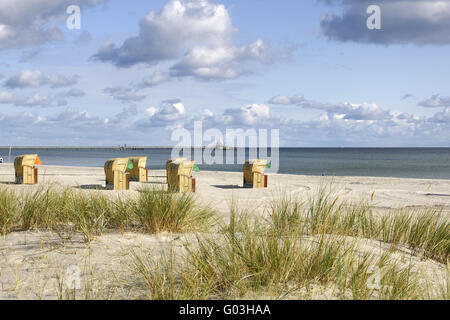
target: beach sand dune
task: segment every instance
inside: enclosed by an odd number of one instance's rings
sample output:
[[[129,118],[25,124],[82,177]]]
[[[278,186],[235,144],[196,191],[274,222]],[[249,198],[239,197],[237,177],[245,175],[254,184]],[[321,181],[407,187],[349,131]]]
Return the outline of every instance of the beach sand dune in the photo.
[[[59,290],[69,275],[67,270],[73,266],[79,268],[83,281],[83,291],[78,293],[79,297],[91,299],[121,299],[145,297],[145,291],[131,271],[130,250],[140,250],[158,255],[164,248],[173,247],[182,251],[184,241],[191,241],[192,235],[188,234],[180,235],[166,234],[150,235],[134,233],[107,233],[98,237],[89,244],[84,243],[80,235],[64,243],[57,234],[47,231],[12,232],[0,238],[0,299],[49,299],[66,298]],[[197,183],[197,197],[203,202],[211,205],[226,219],[230,214],[231,203],[236,200],[240,206],[246,206],[262,216],[267,214],[265,209],[270,201],[284,195],[291,195],[305,200],[315,195],[321,187],[331,188],[341,199],[356,203],[367,201],[377,212],[386,213],[395,208],[417,208],[437,206],[446,214],[450,214],[450,180],[382,178],[372,177],[325,177],[290,175],[269,175],[269,189],[242,189],[242,174],[230,172],[205,172],[196,173]],[[112,195],[130,196],[137,195],[142,184],[132,182],[130,191],[118,191],[104,190],[104,173],[103,168],[40,166],[39,171],[40,184],[55,183],[80,189],[86,192],[100,192]],[[427,274],[430,279],[443,279],[447,271],[447,266],[428,259],[413,258],[405,252],[405,260],[414,259],[418,268]],[[9,164],[0,164],[0,184],[18,191],[28,191],[38,186],[13,185],[14,179],[14,167]],[[150,171],[150,182],[145,185],[165,187],[165,170]],[[365,250],[381,253],[390,247],[382,248],[380,242],[362,238],[359,245]],[[310,298],[330,299],[338,298],[331,288],[318,288]]]

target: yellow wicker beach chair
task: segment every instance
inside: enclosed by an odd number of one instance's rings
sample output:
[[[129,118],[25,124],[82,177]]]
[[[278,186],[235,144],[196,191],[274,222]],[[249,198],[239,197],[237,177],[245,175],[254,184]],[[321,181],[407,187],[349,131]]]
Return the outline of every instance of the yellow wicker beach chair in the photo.
[[[113,186],[113,190],[129,190],[130,180],[130,173],[126,171],[129,162],[129,158],[118,158],[116,159],[111,159],[107,161],[104,166],[106,181],[106,186]]]
[[[35,166],[41,165],[42,163],[37,154],[32,154],[30,155],[23,155],[16,157],[14,162],[15,172],[15,182],[18,184],[26,184],[31,185],[38,184],[38,168]]]
[[[130,181],[147,182],[148,182],[148,169],[146,168],[147,162],[147,157],[143,156],[141,157],[131,157],[128,159],[132,162],[133,168],[131,169],[127,169],[127,172],[130,173]]]
[[[268,176],[263,174],[268,163],[268,160],[255,159],[246,161],[243,167],[243,180],[244,188],[267,188],[268,184]]]
[[[168,179],[169,175],[169,167],[170,163],[174,162],[183,161],[187,161],[187,158],[177,158],[173,159],[169,159],[166,163],[166,181],[168,184],[169,177]]]
[[[173,162],[185,161],[189,160],[186,158],[178,158],[174,159],[169,159],[166,163],[166,172],[168,178],[168,172],[169,164]]]
[[[170,191],[183,193],[192,192],[196,192],[196,181],[192,175],[194,167],[194,161],[188,161],[184,159],[171,160],[171,161],[167,163],[167,176],[168,188]]]

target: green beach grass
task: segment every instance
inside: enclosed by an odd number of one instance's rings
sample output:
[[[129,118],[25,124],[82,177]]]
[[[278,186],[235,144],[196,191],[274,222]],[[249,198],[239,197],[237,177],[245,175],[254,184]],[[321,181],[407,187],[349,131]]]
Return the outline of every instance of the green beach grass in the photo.
[[[156,188],[142,188],[136,198],[123,198],[118,195],[115,199],[100,193],[88,193],[65,187],[50,186],[41,186],[36,190],[18,193],[4,187],[0,187],[0,233],[5,234],[15,231],[40,230],[48,230],[68,235],[78,232],[83,234],[85,241],[89,242],[106,230],[134,231],[152,234],[165,231],[175,233],[201,231],[204,227],[214,224],[215,211],[207,206],[198,205],[192,194],[177,194]]]
[[[449,299],[449,276],[433,287],[416,271],[412,257],[432,260],[449,268],[450,228],[449,219],[436,208],[417,210],[396,210],[382,215],[374,213],[369,202],[349,203],[340,199],[327,188],[321,188],[315,196],[306,201],[284,195],[272,199],[267,205],[267,218],[255,216],[251,211],[236,204],[231,204],[229,220],[219,219],[217,214],[211,207],[200,204],[193,194],[177,194],[158,189],[144,188],[132,196],[110,195],[100,192],[89,192],[48,184],[31,191],[19,192],[0,185],[0,234],[5,235],[15,231],[43,230],[56,232],[63,241],[69,240],[79,232],[88,243],[105,232],[139,232],[153,235],[163,232],[192,235],[191,240],[183,243],[182,250],[166,250],[159,256],[136,250],[130,253],[132,272],[138,279],[134,284],[143,288],[147,299],[303,299],[314,298],[314,289],[333,290],[332,296],[342,299]],[[388,248],[377,254],[361,245],[361,241],[378,243]],[[397,249],[409,249],[410,262],[406,262],[398,258]],[[77,298],[70,292],[63,293],[63,288],[59,287],[59,298]]]

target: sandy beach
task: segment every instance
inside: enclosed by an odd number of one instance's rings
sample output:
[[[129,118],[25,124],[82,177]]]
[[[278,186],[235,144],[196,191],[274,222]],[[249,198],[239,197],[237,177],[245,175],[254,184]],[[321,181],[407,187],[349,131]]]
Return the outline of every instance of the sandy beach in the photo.
[[[168,234],[149,235],[133,233],[105,233],[87,245],[77,236],[65,243],[53,232],[41,231],[11,232],[0,239],[0,299],[55,299],[59,297],[56,289],[64,277],[69,266],[78,265],[82,271],[83,276],[89,276],[91,289],[87,298],[99,299],[132,298],[142,297],[144,289],[138,286],[130,286],[134,278],[130,273],[129,251],[137,249],[157,253],[167,247],[172,246],[182,248],[184,241],[189,241],[193,234],[178,235]],[[439,207],[445,215],[450,214],[450,180],[382,178],[368,177],[324,177],[292,175],[269,175],[269,189],[242,189],[242,174],[226,172],[201,172],[195,174],[197,181],[197,191],[196,196],[201,202],[211,205],[225,220],[230,214],[230,206],[233,200],[241,205],[252,209],[255,214],[263,216],[267,214],[267,204],[275,198],[286,194],[307,200],[322,186],[330,187],[341,198],[353,203],[368,202],[378,213],[385,214],[395,208],[423,208],[432,206]],[[56,183],[91,192],[99,192],[112,195],[119,192],[107,190],[95,190],[104,188],[104,168],[41,166],[39,170],[39,181],[41,185]],[[432,260],[409,256],[406,249],[402,252],[417,263],[416,267],[423,270],[430,278],[443,279],[447,266]],[[14,170],[12,165],[0,163],[0,183],[3,187],[12,188],[20,192],[39,187],[10,184],[14,181]],[[367,250],[381,253],[389,247],[382,247],[377,240],[362,239],[360,245]],[[165,171],[151,171],[149,185],[165,186]],[[331,288],[318,288],[312,294],[311,298],[321,298],[332,299],[337,297]],[[135,195],[142,184],[132,182],[130,191],[120,192],[121,197],[129,197]],[[405,258],[400,253],[400,261]]]
[[[332,177],[293,175],[269,175],[269,189],[242,189],[242,174],[233,172],[217,172],[204,171],[194,174],[197,179],[197,196],[203,201],[211,204],[225,216],[229,214],[229,204],[232,199],[245,203],[250,203],[253,209],[277,196],[288,194],[293,195],[306,199],[315,193],[322,186],[330,186],[336,194],[352,202],[370,201],[372,207],[380,211],[395,208],[405,208],[437,206],[441,207],[443,211],[450,213],[450,180],[426,179],[385,178],[377,177]],[[84,190],[101,189],[105,187],[104,168],[48,166],[39,166],[39,178],[40,184],[56,183]],[[144,185],[165,186],[166,174],[163,170],[149,171],[149,184],[142,184],[132,181],[128,194],[132,194]],[[6,164],[0,164],[0,183],[7,184],[14,182],[14,169],[12,165]],[[9,187],[21,190],[27,190],[38,186],[9,185]],[[110,194],[117,193],[114,191],[107,190],[101,191]]]

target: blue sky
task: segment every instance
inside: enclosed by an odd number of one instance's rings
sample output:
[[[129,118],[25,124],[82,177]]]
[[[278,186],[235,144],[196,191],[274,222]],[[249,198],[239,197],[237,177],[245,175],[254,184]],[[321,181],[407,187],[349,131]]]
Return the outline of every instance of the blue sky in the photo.
[[[194,120],[203,120],[205,128],[217,128],[225,132],[227,128],[280,129],[281,146],[341,147],[420,146],[450,146],[450,95],[449,88],[450,2],[439,0],[368,1],[340,0],[281,1],[259,0],[232,1],[194,0],[151,1],[85,0],[3,0],[0,8],[0,145],[146,145],[172,145],[171,134],[175,128],[191,128]],[[73,4],[81,6],[81,30],[70,30],[65,27],[66,7]],[[367,30],[367,6],[377,3],[381,9],[381,30]]]

